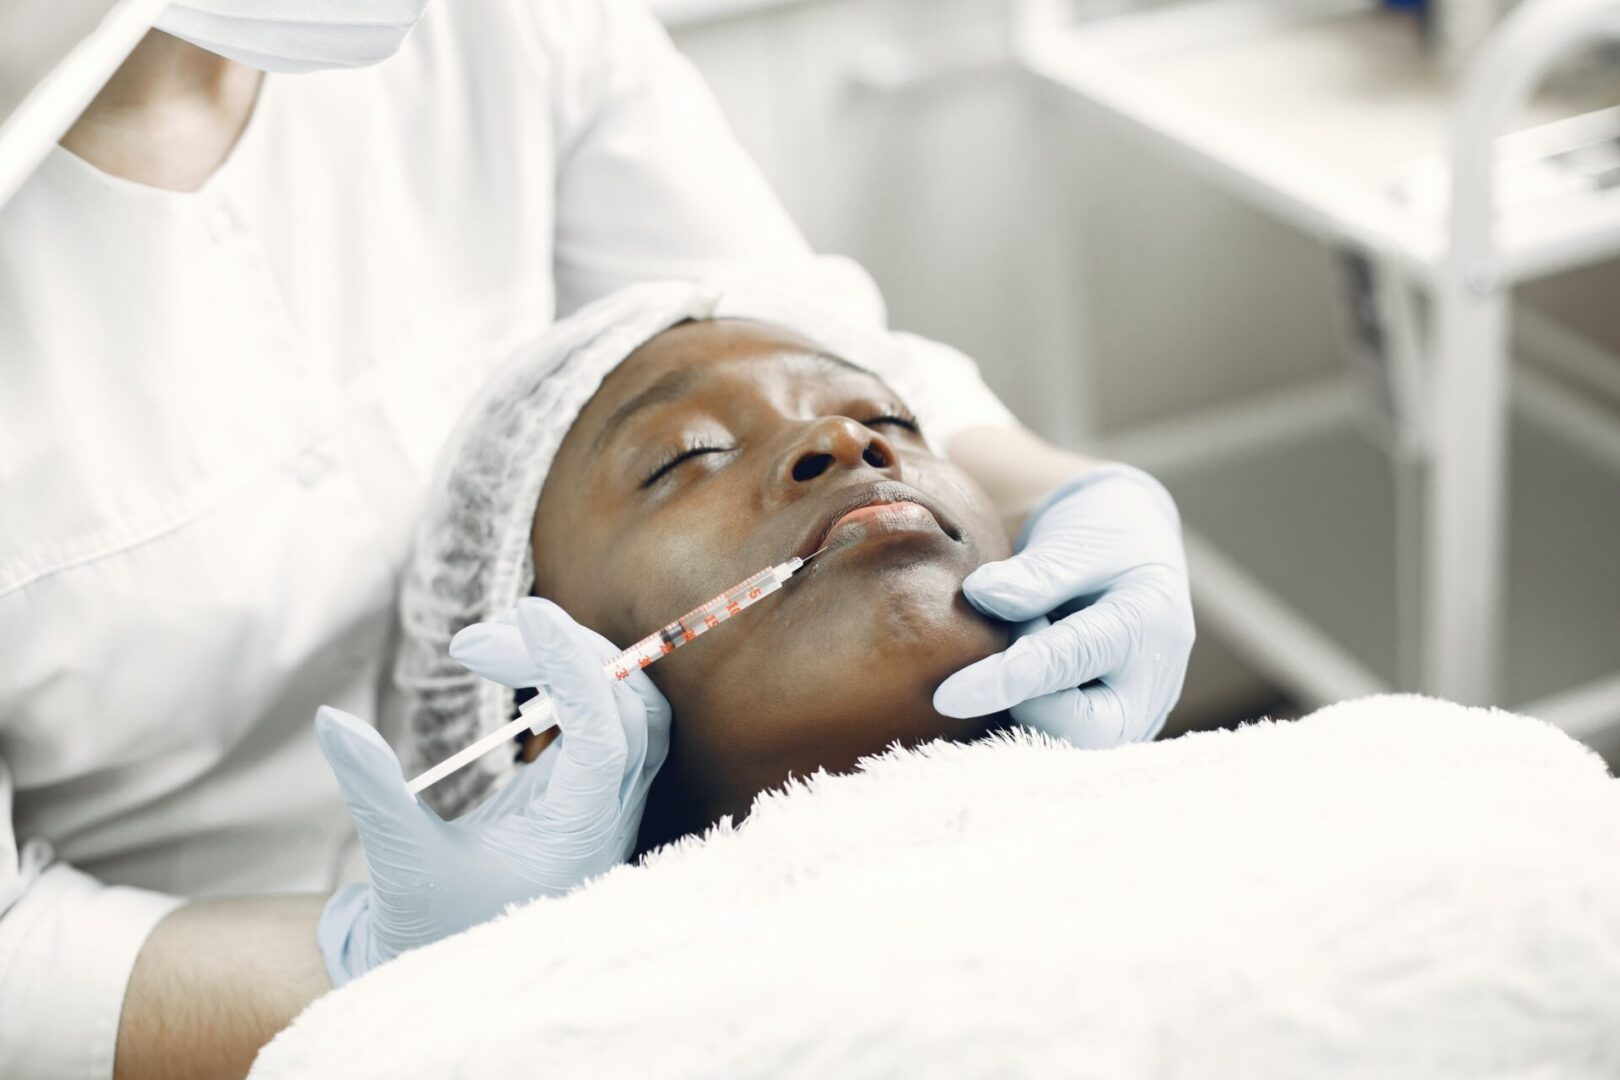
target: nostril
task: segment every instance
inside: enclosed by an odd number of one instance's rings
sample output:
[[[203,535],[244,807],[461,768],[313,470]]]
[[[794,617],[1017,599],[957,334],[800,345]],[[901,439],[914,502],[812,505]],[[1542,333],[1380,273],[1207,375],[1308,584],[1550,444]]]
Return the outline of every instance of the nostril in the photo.
[[[862,456],[865,463],[875,468],[886,468],[890,463],[889,456],[883,448],[874,443],[867,446],[863,452]]]
[[[793,480],[801,482],[813,480],[827,470],[834,460],[832,455],[824,453],[814,453],[806,455],[798,460],[793,467],[792,472]]]

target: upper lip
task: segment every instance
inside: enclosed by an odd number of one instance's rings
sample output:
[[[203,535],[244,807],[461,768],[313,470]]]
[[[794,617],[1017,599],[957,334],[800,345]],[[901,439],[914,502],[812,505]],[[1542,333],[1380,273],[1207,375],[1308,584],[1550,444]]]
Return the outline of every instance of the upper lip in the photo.
[[[911,502],[922,506],[930,512],[953,540],[958,538],[953,526],[932,501],[911,487],[899,482],[886,480],[853,485],[838,491],[827,498],[823,511],[809,531],[797,554],[801,558],[807,558],[822,548],[835,525],[847,513],[864,507],[893,502]]]

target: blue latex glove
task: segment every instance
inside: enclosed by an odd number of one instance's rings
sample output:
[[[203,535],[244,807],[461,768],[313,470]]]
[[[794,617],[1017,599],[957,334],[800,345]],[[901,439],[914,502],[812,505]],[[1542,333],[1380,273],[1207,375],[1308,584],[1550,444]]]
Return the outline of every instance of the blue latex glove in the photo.
[[[1013,558],[979,567],[963,581],[964,594],[974,606],[990,616],[1019,624],[1009,649],[949,676],[936,691],[934,705],[941,714],[956,717],[982,716],[1008,709],[1018,722],[1085,747],[1103,747],[1153,738],[1179,696],[1195,634],[1179,517],[1171,496],[1154,478],[1129,466],[1109,465],[1075,479],[1048,497],[1030,518]],[[1049,623],[1047,616],[1076,603],[1081,609]]]
[[[553,700],[561,732],[552,769],[523,765],[509,784],[468,815],[447,823],[409,793],[397,758],[373,727],[341,711],[323,707],[316,716],[316,736],[334,772],[364,850],[371,883],[345,887],[329,899],[318,925],[318,943],[335,987],[405,952],[490,919],[510,905],[546,895],[557,895],[626,861],[634,849],[648,788],[667,754],[670,708],[642,671],[621,682],[604,677],[600,664],[619,650],[546,600],[528,599],[501,621],[467,628],[451,648],[456,659],[481,674],[494,669],[510,684],[543,686]]]

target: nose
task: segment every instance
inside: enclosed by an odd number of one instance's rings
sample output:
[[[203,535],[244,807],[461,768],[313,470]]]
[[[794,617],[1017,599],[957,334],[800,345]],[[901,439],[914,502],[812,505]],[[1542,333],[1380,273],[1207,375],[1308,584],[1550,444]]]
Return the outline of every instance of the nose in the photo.
[[[854,420],[843,417],[823,417],[805,426],[785,452],[776,469],[775,484],[779,492],[795,496],[823,477],[833,478],[847,471],[870,469],[892,479],[901,479],[900,458],[892,445],[880,435]]]

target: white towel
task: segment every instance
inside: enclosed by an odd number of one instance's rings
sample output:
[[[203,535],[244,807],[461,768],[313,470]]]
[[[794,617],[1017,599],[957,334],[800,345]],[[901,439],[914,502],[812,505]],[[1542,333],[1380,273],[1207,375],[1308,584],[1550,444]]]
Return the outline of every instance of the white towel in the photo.
[[[1025,733],[969,746],[942,744],[870,759],[859,774],[818,778],[761,798],[747,822],[662,851],[645,867],[622,867],[563,898],[540,901],[391,964],[316,1003],[260,1055],[253,1077],[966,1077],[1614,1077],[1620,1074],[1620,789],[1596,756],[1550,727],[1521,717],[1404,696],[1337,705],[1304,720],[1099,752],[1080,750]]]

